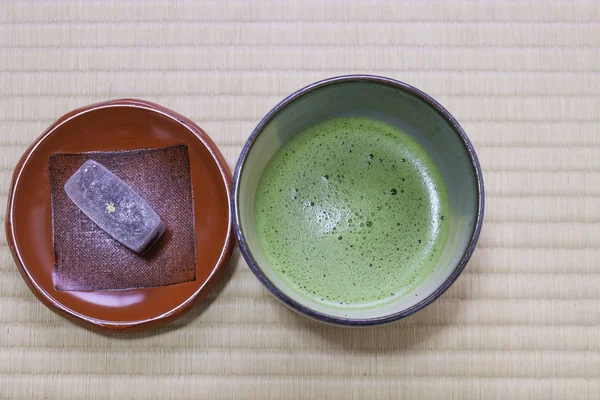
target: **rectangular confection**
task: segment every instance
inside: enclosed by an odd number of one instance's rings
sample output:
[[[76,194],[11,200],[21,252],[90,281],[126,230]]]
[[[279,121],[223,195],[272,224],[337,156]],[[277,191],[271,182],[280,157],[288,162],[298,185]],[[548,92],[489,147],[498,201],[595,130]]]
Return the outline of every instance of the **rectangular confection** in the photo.
[[[158,215],[148,203],[118,177],[106,168],[94,160],[87,160],[69,179],[64,186],[65,191],[71,200],[95,223],[116,240],[136,253],[140,254],[147,250],[164,232],[165,226]]]

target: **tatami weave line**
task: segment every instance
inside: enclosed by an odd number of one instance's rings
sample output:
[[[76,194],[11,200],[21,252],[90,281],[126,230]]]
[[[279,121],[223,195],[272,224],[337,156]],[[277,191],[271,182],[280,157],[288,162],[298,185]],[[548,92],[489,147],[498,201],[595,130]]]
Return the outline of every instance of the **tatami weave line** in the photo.
[[[0,1],[0,202],[6,203],[13,168],[24,150],[56,118],[77,107],[104,100],[129,97],[157,102],[192,119],[210,134],[233,169],[244,142],[259,121],[282,98],[305,85],[330,76],[351,73],[380,74],[420,87],[441,102],[459,121],[472,140],[482,163],[487,196],[485,222],[478,248],[462,276],[438,301],[415,315],[396,324],[370,329],[345,329],[323,325],[297,315],[285,308],[257,281],[236,249],[225,280],[206,301],[169,327],[124,337],[100,335],[77,327],[45,308],[27,289],[10,255],[3,229],[0,234],[0,400],[144,399],[451,399],[600,399],[600,86],[600,3],[592,0],[373,0],[177,0],[112,0],[97,2],[78,0]]]

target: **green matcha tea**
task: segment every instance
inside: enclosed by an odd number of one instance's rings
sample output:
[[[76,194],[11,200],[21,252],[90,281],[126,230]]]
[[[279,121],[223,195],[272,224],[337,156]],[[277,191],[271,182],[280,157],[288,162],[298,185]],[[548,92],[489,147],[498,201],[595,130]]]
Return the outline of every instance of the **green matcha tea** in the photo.
[[[424,149],[406,133],[388,124],[364,118],[351,117],[326,121],[313,126],[293,137],[271,159],[260,180],[255,199],[255,220],[259,243],[264,254],[278,276],[289,286],[304,296],[329,306],[359,308],[375,306],[407,294],[424,280],[433,270],[447,239],[449,227],[447,190],[439,170]]]

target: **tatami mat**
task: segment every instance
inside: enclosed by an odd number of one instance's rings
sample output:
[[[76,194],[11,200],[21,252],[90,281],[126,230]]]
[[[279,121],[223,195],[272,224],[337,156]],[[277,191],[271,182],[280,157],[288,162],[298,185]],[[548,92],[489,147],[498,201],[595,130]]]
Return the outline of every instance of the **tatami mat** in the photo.
[[[243,143],[259,119],[284,96],[306,84],[342,73],[374,73],[402,80],[423,89],[441,101],[463,125],[479,152],[486,182],[487,206],[484,230],[474,258],[456,284],[431,307],[397,324],[376,329],[350,330],[321,325],[289,312],[265,291],[236,251],[229,276],[218,294],[169,327],[144,334],[116,338],[94,334],[65,321],[41,305],[28,290],[9,255],[3,230],[0,246],[0,399],[434,399],[600,399],[600,22],[599,1],[485,1],[401,0],[379,1],[256,0],[206,1],[0,1],[0,201],[5,203],[12,171],[23,150],[57,117],[74,108],[111,98],[134,97],[152,100],[192,118],[214,138],[232,167]]]

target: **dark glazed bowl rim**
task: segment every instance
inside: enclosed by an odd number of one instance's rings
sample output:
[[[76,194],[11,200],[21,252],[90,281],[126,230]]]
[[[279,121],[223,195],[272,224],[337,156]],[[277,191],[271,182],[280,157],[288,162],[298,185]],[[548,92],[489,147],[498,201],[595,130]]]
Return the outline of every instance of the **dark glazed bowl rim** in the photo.
[[[472,255],[481,232],[484,212],[484,186],[481,168],[475,151],[469,139],[463,129],[452,115],[440,104],[430,96],[418,89],[401,81],[374,75],[345,75],[325,79],[309,85],[295,92],[284,99],[265,115],[251,134],[243,148],[237,162],[234,174],[232,204],[234,219],[234,230],[242,254],[252,271],[264,286],[279,300],[292,309],[308,317],[327,323],[345,326],[370,326],[390,323],[406,317],[426,307],[439,297],[449,288],[462,272]],[[332,316],[311,309],[294,300],[281,291],[264,273],[253,256],[248,245],[241,225],[239,200],[240,192],[240,177],[243,172],[246,160],[258,136],[277,113],[303,96],[311,92],[325,87],[340,84],[358,82],[385,85],[406,92],[420,99],[430,106],[451,125],[463,144],[469,156],[477,180],[477,206],[476,221],[467,248],[451,274],[435,291],[413,306],[392,314],[374,318],[351,319]]]

